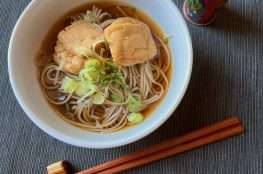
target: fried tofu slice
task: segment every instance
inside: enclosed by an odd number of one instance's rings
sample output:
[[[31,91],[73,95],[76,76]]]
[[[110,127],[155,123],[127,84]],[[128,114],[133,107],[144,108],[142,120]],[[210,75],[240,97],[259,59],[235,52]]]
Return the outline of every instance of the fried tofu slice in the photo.
[[[123,66],[130,66],[142,63],[154,58],[157,54],[157,47],[150,29],[146,24],[136,19],[129,17],[123,17],[119,18],[103,31],[106,39],[109,44],[114,63]]]
[[[78,74],[81,69],[83,68],[85,60],[85,58],[78,52],[79,48],[91,48],[93,44],[99,40],[103,39],[103,31],[95,25],[86,23],[85,21],[77,21],[67,27],[58,34],[58,39],[55,48],[55,52],[53,58],[55,62],[59,65],[62,65],[64,70],[69,73],[76,74]]]

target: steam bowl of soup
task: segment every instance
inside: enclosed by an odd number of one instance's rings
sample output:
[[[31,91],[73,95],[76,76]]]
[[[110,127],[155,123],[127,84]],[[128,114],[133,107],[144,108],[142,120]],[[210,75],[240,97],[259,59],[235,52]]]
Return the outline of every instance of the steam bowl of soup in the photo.
[[[184,20],[177,7],[169,0],[163,2],[156,0],[149,2],[145,0],[112,1],[88,0],[64,0],[64,2],[48,0],[44,1],[34,0],[26,8],[15,26],[10,42],[8,56],[8,65],[11,84],[14,92],[19,103],[31,120],[44,131],[56,139],[72,145],[90,148],[110,148],[128,144],[147,136],[165,122],[172,114],[179,104],[187,88],[191,74],[193,53],[190,35]]]

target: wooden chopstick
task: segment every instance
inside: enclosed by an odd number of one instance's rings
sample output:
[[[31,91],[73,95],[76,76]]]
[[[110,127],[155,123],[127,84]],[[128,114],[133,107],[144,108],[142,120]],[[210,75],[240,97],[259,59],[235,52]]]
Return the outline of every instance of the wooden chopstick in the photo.
[[[107,169],[104,171],[96,173],[97,174],[112,174],[117,173],[133,168],[137,167],[156,161],[173,156],[178,154],[184,152],[200,147],[204,145],[218,141],[241,133],[243,132],[243,127],[239,125],[232,128],[224,130],[225,131],[215,133],[203,138],[197,139],[195,141],[184,144],[181,144],[167,150],[158,152],[146,157],[147,158],[143,158],[126,163],[123,164],[112,168]]]
[[[225,138],[242,133],[243,129],[238,118],[234,117],[226,120],[190,133],[178,138],[174,138],[166,141],[160,144],[154,145],[148,148],[116,159],[96,166],[78,173],[77,174],[95,174],[117,173],[125,170],[152,162],[158,160],[199,147],[206,144],[218,141]]]

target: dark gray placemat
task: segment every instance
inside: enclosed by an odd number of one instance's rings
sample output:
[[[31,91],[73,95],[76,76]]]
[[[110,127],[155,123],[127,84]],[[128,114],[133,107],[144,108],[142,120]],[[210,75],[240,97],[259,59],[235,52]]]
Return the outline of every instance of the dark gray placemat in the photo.
[[[263,0],[231,0],[227,6],[219,15],[215,23],[207,28],[201,28],[190,25],[194,48],[194,66],[192,78],[188,91],[181,105],[169,120],[159,129],[147,137],[135,143],[123,147],[106,150],[94,150],[74,147],[60,142],[50,137],[34,125],[26,116],[18,104],[11,89],[8,78],[7,67],[7,52],[10,35],[17,19],[24,8],[31,0],[0,0],[0,123],[0,174],[16,173],[20,174],[45,173],[45,166],[58,160],[66,159],[72,162],[77,170],[126,154],[135,150],[163,140],[195,129],[223,119],[228,115],[239,115],[246,127],[246,133],[242,136],[237,137],[165,160],[128,172],[136,174],[145,173],[151,173],[170,174],[174,173],[195,174],[209,174],[213,173],[220,174],[263,174],[263,101],[262,97],[263,83]],[[183,0],[175,0],[176,4],[181,8]]]

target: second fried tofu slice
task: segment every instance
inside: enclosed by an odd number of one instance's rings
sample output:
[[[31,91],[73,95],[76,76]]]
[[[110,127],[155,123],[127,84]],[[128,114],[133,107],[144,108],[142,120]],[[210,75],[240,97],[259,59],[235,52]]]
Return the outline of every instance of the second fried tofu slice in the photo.
[[[105,37],[109,44],[114,63],[118,64],[122,66],[131,66],[137,64],[143,63],[153,58],[157,55],[157,47],[151,32],[150,28],[144,23],[136,19],[128,17],[119,18],[108,27],[104,30]]]

